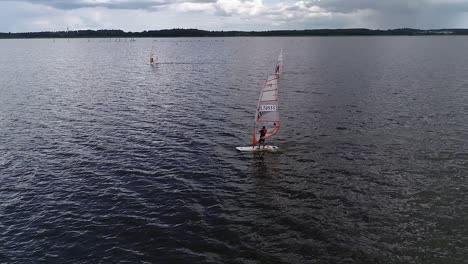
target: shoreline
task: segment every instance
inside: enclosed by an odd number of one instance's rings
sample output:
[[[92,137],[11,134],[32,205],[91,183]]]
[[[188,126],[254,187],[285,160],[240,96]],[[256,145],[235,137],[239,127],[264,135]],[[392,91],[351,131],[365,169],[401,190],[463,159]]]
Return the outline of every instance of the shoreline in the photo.
[[[92,38],[165,38],[202,37],[322,37],[365,36],[461,36],[468,35],[468,29],[433,29],[429,30],[411,29],[398,29],[382,30],[360,29],[335,29],[291,30],[257,31],[209,31],[194,29],[165,29],[163,30],[156,30],[136,32],[127,32],[120,30],[90,30],[60,31],[26,32],[10,33],[0,32],[0,39],[49,39]]]

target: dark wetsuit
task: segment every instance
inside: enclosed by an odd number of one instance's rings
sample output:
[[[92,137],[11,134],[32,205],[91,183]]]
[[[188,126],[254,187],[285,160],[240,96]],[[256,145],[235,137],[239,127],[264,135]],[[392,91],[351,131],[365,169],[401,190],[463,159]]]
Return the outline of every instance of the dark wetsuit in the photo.
[[[265,138],[267,130],[266,129],[262,129],[258,132],[260,132],[260,136],[259,143],[263,143],[265,142]]]

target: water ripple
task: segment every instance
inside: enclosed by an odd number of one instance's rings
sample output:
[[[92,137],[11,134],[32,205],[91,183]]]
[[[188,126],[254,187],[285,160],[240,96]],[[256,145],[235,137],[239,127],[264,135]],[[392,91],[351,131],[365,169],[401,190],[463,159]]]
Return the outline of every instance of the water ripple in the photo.
[[[3,40],[0,44],[0,68],[0,220],[0,263],[107,263],[111,262],[148,263],[462,263],[466,258],[466,238],[467,164],[466,83],[464,38],[363,38],[259,38],[143,40],[123,42],[72,40]],[[278,153],[251,154],[237,153],[234,146],[249,145],[254,105],[262,82],[272,70],[280,47],[284,48],[287,70],[279,81],[283,129],[270,143],[281,146]],[[162,64],[151,66],[147,64],[147,55],[153,45]],[[31,63],[23,64],[24,53],[30,55]]]

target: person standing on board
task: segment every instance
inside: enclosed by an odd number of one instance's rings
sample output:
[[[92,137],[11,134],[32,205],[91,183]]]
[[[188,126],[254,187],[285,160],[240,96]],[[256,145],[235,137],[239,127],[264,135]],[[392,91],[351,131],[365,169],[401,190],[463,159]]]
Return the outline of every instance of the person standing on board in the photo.
[[[267,131],[267,130],[265,126],[264,125],[260,131],[259,130],[260,136],[260,138],[258,142],[258,148],[260,148],[260,143],[263,143],[263,147],[265,147],[265,138]]]
[[[280,68],[280,67],[278,64],[275,70],[275,74],[279,74]]]

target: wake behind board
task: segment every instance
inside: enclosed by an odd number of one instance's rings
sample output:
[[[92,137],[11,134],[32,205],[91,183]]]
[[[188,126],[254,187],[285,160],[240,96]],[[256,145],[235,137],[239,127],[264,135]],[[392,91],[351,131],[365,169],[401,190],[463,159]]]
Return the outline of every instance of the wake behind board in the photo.
[[[259,146],[261,147],[256,146],[238,147],[236,147],[236,149],[242,152],[246,152],[269,151],[276,151],[280,148],[276,146],[267,145],[265,146]]]

